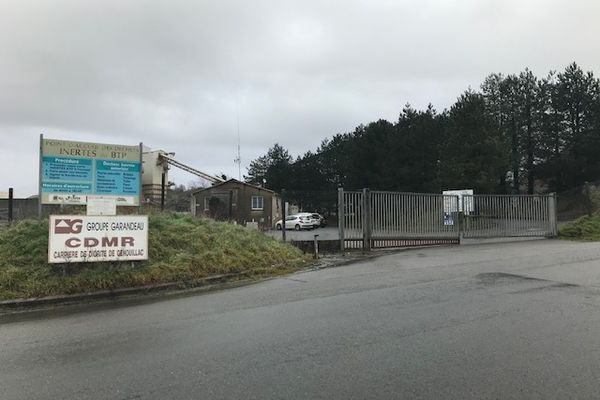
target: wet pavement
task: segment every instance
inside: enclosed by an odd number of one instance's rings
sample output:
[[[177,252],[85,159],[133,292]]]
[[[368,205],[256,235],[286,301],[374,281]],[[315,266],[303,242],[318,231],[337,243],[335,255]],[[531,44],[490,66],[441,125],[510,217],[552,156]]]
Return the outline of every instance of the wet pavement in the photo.
[[[137,304],[84,307],[0,318],[0,399],[392,399],[591,399],[600,397],[600,244],[541,240],[408,250],[342,267],[301,273],[225,291]]]

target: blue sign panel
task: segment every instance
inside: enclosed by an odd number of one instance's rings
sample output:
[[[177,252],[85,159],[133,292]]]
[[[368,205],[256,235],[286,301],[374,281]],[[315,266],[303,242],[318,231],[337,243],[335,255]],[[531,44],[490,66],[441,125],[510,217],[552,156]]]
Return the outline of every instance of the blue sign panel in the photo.
[[[140,162],[105,160],[96,160],[96,170],[95,193],[101,195],[131,196],[139,194],[140,180]]]
[[[92,167],[92,159],[84,159],[48,156],[44,156],[43,159],[43,181],[85,181],[89,182],[93,180]]]

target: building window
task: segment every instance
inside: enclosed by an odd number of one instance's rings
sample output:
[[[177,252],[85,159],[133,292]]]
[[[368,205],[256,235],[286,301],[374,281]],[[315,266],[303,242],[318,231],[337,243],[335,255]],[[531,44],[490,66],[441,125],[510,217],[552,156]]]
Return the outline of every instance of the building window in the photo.
[[[210,207],[209,205],[210,201],[210,198],[208,197],[204,197],[204,211],[209,211]]]
[[[264,200],[262,196],[252,196],[252,200],[251,205],[252,210],[263,210],[264,202]]]

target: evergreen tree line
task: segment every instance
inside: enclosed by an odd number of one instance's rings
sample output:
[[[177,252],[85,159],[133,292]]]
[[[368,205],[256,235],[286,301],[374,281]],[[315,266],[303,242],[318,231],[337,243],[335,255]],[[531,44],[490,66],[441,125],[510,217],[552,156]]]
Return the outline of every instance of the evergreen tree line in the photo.
[[[297,191],[334,191],[338,188],[383,190],[438,193],[445,189],[473,188],[476,193],[533,193],[564,190],[600,178],[600,81],[590,72],[584,72],[575,62],[559,73],[552,72],[540,79],[527,69],[518,74],[505,75],[496,73],[488,76],[477,91],[470,89],[464,92],[448,110],[437,112],[431,105],[422,111],[406,105],[396,122],[382,120],[359,126],[352,132],[337,134],[323,141],[318,148],[294,159],[287,150],[277,143],[263,156],[251,162],[246,178],[247,182],[264,186],[279,192],[283,189]]]

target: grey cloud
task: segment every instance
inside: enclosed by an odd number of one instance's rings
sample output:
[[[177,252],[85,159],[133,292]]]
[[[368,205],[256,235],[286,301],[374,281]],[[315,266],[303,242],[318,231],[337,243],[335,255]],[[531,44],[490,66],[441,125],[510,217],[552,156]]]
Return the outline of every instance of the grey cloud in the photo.
[[[396,119],[405,102],[421,108],[432,102],[439,110],[449,106],[467,86],[477,88],[484,77],[491,72],[513,73],[528,67],[540,76],[577,60],[586,70],[597,67],[600,57],[595,50],[600,40],[600,29],[595,21],[600,11],[600,4],[592,0],[506,0],[340,1],[93,0],[5,0],[0,3],[0,158],[24,167],[0,172],[0,187],[19,185],[32,194],[36,189],[37,138],[40,133],[63,139],[146,144],[176,152],[178,158],[210,173],[223,172],[237,177],[237,168],[233,163],[237,142],[237,119],[239,115],[244,166],[278,141],[296,155],[315,149],[322,139],[380,118]],[[194,180],[174,173],[182,183]]]

